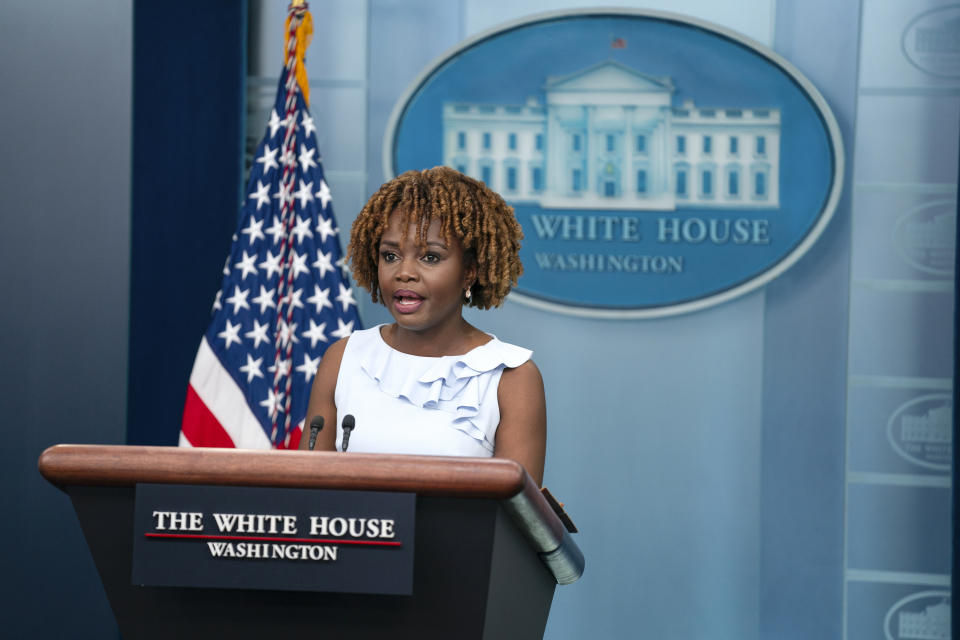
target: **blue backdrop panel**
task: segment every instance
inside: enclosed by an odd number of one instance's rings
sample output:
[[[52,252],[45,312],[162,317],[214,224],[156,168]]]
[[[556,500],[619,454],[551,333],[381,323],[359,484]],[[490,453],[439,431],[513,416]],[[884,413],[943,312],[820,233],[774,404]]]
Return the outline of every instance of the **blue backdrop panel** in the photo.
[[[760,637],[781,639],[834,638],[842,637],[843,462],[849,271],[851,171],[848,166],[843,196],[828,231],[799,263],[767,287],[763,347],[764,356],[762,476],[761,601]],[[853,144],[856,96],[859,3],[839,3],[817,0],[800,5],[782,0],[776,2],[775,50],[789,60],[817,86],[836,115],[845,144]],[[817,33],[816,39],[803,35]]]
[[[954,360],[952,387],[954,400],[960,396],[960,358],[957,357],[958,345],[960,345],[960,296],[960,278],[954,276],[954,324],[953,328]],[[955,583],[956,577],[960,575],[960,538],[957,534],[957,528],[960,521],[960,491],[953,491],[951,507],[952,552],[951,565],[951,593]],[[957,487],[960,480],[957,461],[957,451],[955,445],[952,449],[951,474],[952,487]],[[960,417],[955,410],[952,415],[953,421],[951,435],[951,442],[956,443],[960,438]],[[955,599],[951,601],[951,620],[960,620],[960,604]],[[960,273],[960,261],[955,251],[955,268],[954,273]],[[955,238],[955,247],[960,247],[960,226],[958,226]],[[960,217],[960,207],[958,207],[958,217]],[[960,176],[957,183],[960,184]]]
[[[0,317],[0,410],[3,445],[0,449],[3,486],[0,496],[3,589],[0,635],[7,638],[116,638],[116,624],[68,497],[43,479],[37,471],[37,458],[45,448],[60,442],[122,443],[125,430],[129,207],[131,45],[132,8],[126,0],[81,0],[53,5],[24,0],[0,2],[0,132],[6,152],[0,162],[0,191],[3,195],[0,238],[0,296],[3,300]]]
[[[222,277],[221,270],[237,220],[242,184],[242,144],[246,2],[216,0],[200,3],[172,3],[159,0],[138,0],[134,12],[133,160],[128,418],[128,443],[175,445],[191,366],[199,341],[208,324],[210,308]]]

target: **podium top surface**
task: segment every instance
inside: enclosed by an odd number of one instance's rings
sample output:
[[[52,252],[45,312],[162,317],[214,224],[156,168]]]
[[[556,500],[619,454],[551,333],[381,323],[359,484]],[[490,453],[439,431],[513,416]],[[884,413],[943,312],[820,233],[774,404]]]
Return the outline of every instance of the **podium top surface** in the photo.
[[[410,492],[430,496],[508,499],[521,492],[533,481],[518,462],[502,459],[296,451],[267,451],[207,448],[189,449],[173,447],[64,444],[50,447],[39,458],[39,470],[48,481],[61,488],[71,485],[130,486],[140,483],[194,484],[364,490]]]

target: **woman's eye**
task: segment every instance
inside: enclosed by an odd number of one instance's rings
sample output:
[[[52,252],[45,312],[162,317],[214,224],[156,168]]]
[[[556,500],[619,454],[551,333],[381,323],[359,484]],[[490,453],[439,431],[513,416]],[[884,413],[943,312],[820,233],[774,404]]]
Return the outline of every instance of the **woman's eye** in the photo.
[[[424,254],[423,260],[428,263],[434,263],[439,261],[440,257],[436,254],[430,253]]]
[[[394,262],[397,258],[396,254],[392,252],[381,252],[381,259],[385,262],[389,263]]]

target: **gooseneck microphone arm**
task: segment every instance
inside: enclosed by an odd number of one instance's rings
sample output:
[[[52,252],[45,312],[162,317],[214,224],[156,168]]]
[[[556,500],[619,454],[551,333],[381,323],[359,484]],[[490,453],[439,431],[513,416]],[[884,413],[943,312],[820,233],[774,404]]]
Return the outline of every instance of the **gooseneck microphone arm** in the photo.
[[[324,425],[324,419],[322,415],[317,415],[312,418],[309,426],[310,430],[309,441],[309,450],[314,450],[317,438]]]
[[[343,418],[342,425],[343,435],[341,449],[342,452],[346,452],[348,447],[351,433],[355,426],[355,420],[354,415],[348,414]]]

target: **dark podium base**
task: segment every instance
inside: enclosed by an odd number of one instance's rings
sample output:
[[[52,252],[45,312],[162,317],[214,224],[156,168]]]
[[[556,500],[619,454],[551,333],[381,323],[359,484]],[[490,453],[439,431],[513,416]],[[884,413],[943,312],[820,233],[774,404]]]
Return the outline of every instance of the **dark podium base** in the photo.
[[[530,549],[529,544],[495,499],[417,497],[413,596],[401,596],[133,586],[131,582],[134,488],[73,486],[68,489],[124,639],[129,640],[158,638],[203,639],[222,637],[257,640],[311,632],[324,637],[356,640],[390,638],[445,639],[522,639],[543,637],[556,580]]]

